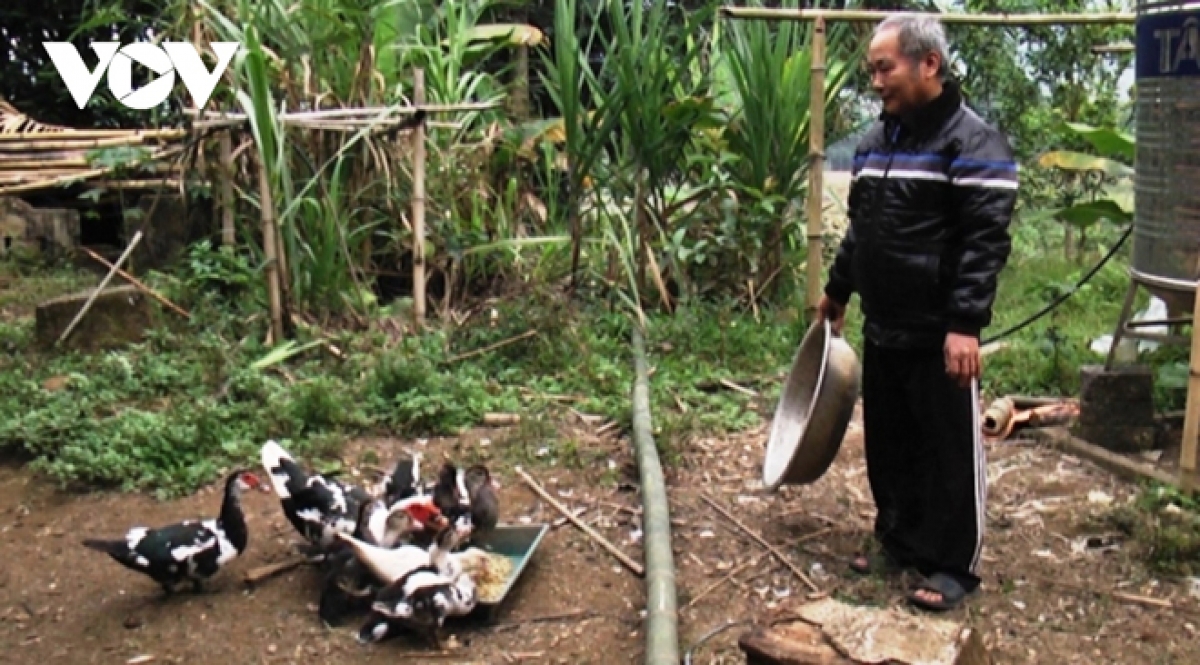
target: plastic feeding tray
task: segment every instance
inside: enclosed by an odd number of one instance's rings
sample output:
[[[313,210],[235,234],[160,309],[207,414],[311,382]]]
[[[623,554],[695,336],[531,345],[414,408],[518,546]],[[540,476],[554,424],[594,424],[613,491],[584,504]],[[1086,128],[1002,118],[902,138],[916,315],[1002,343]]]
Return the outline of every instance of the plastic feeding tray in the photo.
[[[489,620],[493,619],[509,596],[510,592],[525,569],[541,541],[549,529],[549,524],[522,525],[502,524],[497,526],[492,530],[472,538],[471,545],[488,552],[501,555],[511,560],[513,564],[512,570],[504,586],[500,597],[493,603],[478,602],[476,611],[471,614],[481,613]]]

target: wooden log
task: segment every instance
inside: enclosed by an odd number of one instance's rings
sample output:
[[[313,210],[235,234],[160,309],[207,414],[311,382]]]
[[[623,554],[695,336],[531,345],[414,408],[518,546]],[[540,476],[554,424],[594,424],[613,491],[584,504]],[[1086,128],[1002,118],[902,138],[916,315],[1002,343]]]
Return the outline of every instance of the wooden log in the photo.
[[[751,665],[865,665],[869,663],[921,663],[925,665],[992,665],[992,660],[978,631],[954,621],[890,609],[855,606],[830,598],[803,605],[796,614],[797,619],[765,627],[758,627],[740,636],[739,645]]]

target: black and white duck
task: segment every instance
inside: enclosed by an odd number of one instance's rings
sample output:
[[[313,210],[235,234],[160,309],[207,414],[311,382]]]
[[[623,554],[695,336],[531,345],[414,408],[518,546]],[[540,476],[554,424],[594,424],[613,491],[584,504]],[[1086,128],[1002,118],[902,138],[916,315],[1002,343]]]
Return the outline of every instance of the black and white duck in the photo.
[[[362,561],[349,543],[339,540],[325,561],[324,581],[318,609],[319,618],[328,626],[336,626],[347,613],[367,608],[375,592],[381,585],[369,567]],[[407,544],[416,531],[432,531],[443,527],[445,520],[434,508],[430,511],[428,505],[416,503],[389,512],[381,498],[362,506],[354,537],[367,545],[387,551],[398,545]]]
[[[170,595],[181,582],[190,581],[197,592],[202,590],[203,583],[244,552],[248,546],[249,536],[240,500],[241,491],[257,488],[266,489],[255,474],[243,469],[229,474],[226,480],[222,505],[217,518],[188,520],[157,528],[136,526],[127,531],[123,540],[86,539],[81,542],[85,547],[105,553],[125,567],[146,575],[161,585],[165,593]]]
[[[421,482],[421,453],[416,452],[410,458],[397,460],[391,475],[385,476],[381,484],[381,492],[386,503],[389,507],[402,500],[424,494],[424,489]]]
[[[310,554],[320,556],[333,544],[337,533],[354,533],[361,506],[372,498],[365,489],[322,474],[310,474],[298,465],[294,458],[274,440],[269,440],[261,449],[262,465],[269,475],[273,487],[281,502],[284,513],[293,526],[312,546]]]
[[[430,564],[416,568],[378,592],[371,606],[371,615],[360,629],[358,636],[360,642],[378,642],[394,636],[402,630],[410,630],[422,635],[438,650],[442,649],[441,629],[447,617],[468,615],[476,606],[478,598],[474,581],[468,574],[453,578],[442,573],[436,565]]]

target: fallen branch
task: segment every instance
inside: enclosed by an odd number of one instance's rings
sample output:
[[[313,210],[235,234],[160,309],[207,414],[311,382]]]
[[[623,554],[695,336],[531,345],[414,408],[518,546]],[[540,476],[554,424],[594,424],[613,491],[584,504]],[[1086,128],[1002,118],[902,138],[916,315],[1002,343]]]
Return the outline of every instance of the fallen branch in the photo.
[[[522,469],[518,467],[514,470],[522,480],[537,494],[587,535],[611,553],[624,565],[639,576],[644,576],[644,567],[636,562],[600,534],[573,515],[568,509],[555,499],[539,484]]]
[[[263,580],[283,572],[289,571],[309,562],[308,558],[301,556],[290,559],[258,567],[247,571],[244,577],[244,581],[248,584],[256,584]]]
[[[530,337],[536,336],[538,333],[536,329],[531,329],[519,335],[470,351],[448,358],[443,362],[449,364],[469,358],[487,353],[494,350]]]
[[[186,319],[190,319],[190,314],[153,290],[142,282],[125,271],[119,268],[115,268],[116,274],[120,276],[141,291],[182,316]],[[114,266],[101,256],[89,248],[82,246],[79,248],[102,265],[112,270]]]
[[[744,524],[707,494],[702,492],[701,498],[758,543],[765,548],[787,567],[814,592],[819,592],[820,588],[776,548]]]

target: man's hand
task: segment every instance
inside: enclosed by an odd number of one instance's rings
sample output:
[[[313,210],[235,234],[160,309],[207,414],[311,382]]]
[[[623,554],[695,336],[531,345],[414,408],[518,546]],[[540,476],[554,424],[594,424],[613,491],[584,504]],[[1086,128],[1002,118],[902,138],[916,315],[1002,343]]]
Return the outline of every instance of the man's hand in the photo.
[[[826,320],[830,321],[832,332],[840,337],[844,323],[845,306],[828,297],[827,295],[822,295],[817,307],[818,321]]]
[[[976,337],[954,333],[948,333],[945,340],[944,351],[946,370],[948,375],[964,388],[969,387],[971,379],[979,379],[981,368],[979,346],[979,341]]]

